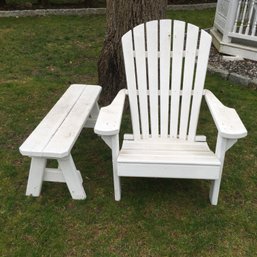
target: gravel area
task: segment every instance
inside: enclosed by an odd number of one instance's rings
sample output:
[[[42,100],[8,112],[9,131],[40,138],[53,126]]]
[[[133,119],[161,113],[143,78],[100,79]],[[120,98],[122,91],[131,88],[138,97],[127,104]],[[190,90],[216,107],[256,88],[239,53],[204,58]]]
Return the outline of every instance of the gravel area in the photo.
[[[233,60],[228,61],[223,59],[223,55],[218,53],[218,52],[214,46],[212,46],[210,55],[209,64],[213,67],[224,71],[228,71],[230,73],[235,73],[253,80],[253,79],[257,80],[257,61],[245,60]]]

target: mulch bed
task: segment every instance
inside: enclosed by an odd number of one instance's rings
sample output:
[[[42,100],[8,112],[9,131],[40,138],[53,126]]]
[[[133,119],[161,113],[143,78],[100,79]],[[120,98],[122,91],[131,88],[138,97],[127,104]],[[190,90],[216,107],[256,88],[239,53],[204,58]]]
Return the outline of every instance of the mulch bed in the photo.
[[[248,59],[240,60],[230,60],[230,61],[223,59],[223,55],[218,52],[214,46],[212,46],[210,54],[209,63],[212,66],[216,68],[228,71],[230,73],[236,73],[249,78],[252,79],[257,79],[257,61],[247,60]]]

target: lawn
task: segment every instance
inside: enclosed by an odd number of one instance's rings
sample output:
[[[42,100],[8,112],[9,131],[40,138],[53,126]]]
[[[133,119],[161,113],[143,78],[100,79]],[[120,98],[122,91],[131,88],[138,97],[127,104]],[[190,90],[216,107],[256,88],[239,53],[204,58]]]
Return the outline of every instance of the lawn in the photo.
[[[93,84],[97,83],[97,60],[103,41],[105,30],[105,16],[91,16],[80,17],[70,16],[63,17],[1,18],[0,26],[0,151],[0,256],[122,256],[257,256],[257,196],[256,192],[257,176],[257,90],[233,84],[218,77],[209,75],[205,86],[210,89],[221,99],[224,104],[237,109],[249,132],[248,137],[239,141],[226,155],[223,178],[218,206],[211,206],[208,199],[209,181],[126,178],[122,179],[123,196],[120,202],[114,202],[112,178],[111,153],[107,146],[89,129],[82,132],[72,152],[76,164],[83,176],[87,199],[83,201],[73,201],[65,184],[51,183],[44,183],[41,196],[37,198],[26,197],[25,193],[30,159],[21,155],[17,149],[71,83],[82,83]],[[211,27],[215,10],[206,10],[199,12],[185,11],[168,13],[169,18],[186,20],[204,28]],[[216,133],[214,125],[205,105],[203,103],[198,134],[205,133],[214,149]],[[127,127],[128,114],[126,115],[123,130]]]

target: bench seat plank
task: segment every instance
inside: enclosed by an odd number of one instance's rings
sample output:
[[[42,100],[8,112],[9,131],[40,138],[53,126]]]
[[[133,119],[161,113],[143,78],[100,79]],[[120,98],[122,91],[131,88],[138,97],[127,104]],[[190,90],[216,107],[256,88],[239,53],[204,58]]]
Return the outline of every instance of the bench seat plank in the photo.
[[[54,136],[43,150],[43,155],[49,157],[54,156],[60,158],[67,156],[70,152],[80,133],[83,128],[84,124],[88,117],[100,93],[101,89],[99,86],[95,86],[91,87],[87,87],[82,93],[70,112],[65,119],[61,126],[59,127]]]
[[[76,140],[87,118],[101,91],[101,87],[97,86],[91,86],[76,84],[70,86],[64,94],[26,140],[20,148],[20,152],[24,155],[28,156],[43,157],[49,157],[58,158],[63,157],[68,154]],[[58,143],[63,150],[55,153],[54,153],[48,145],[52,145],[52,141],[55,141],[56,135]],[[88,101],[83,106],[82,101]],[[74,118],[69,118],[73,112]],[[64,136],[61,140],[59,135],[63,135]],[[82,125],[79,130],[77,125]],[[70,137],[67,141],[67,135]],[[65,133],[61,132],[66,129]],[[75,134],[74,130],[78,130]],[[86,94],[88,97],[84,98]]]
[[[67,90],[45,117],[34,130],[22,145],[20,148],[20,152],[24,155],[41,156],[41,155],[36,153],[41,153],[44,148],[61,124],[73,106],[75,101],[78,99],[81,93],[84,89],[84,86],[70,86]]]

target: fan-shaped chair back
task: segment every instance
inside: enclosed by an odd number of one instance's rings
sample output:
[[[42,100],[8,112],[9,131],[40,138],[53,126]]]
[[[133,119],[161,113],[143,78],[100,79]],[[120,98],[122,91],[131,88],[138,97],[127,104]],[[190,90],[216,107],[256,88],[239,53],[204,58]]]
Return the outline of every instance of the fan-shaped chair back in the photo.
[[[210,47],[211,43],[211,36],[203,30],[199,30],[197,26],[180,21],[174,20],[158,20],[139,25],[132,30],[128,31],[122,38],[122,42],[126,74],[128,92],[131,111],[134,140],[163,138],[166,139],[169,137],[173,139],[177,138],[191,141],[195,140],[198,119],[206,73]]]

